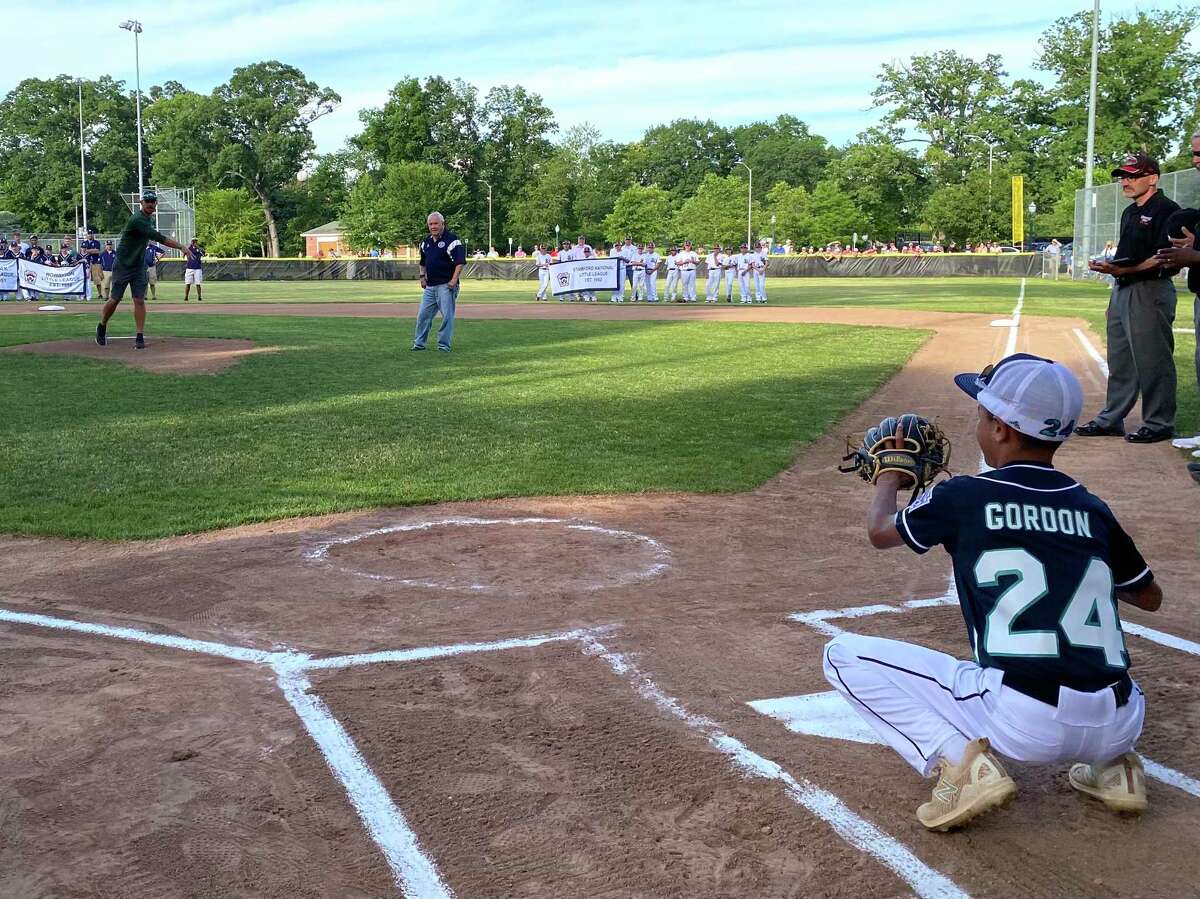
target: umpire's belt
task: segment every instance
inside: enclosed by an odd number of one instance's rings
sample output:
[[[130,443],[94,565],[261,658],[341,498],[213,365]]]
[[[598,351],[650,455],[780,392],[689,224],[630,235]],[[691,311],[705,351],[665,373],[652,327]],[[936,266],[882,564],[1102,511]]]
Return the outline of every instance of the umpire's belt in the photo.
[[[1060,685],[1046,680],[1026,677],[1006,670],[1003,675],[1003,685],[1043,703],[1053,706],[1058,706]],[[1129,701],[1133,687],[1132,680],[1126,672],[1115,682],[1100,689],[1111,689],[1115,695],[1117,708],[1123,707]]]

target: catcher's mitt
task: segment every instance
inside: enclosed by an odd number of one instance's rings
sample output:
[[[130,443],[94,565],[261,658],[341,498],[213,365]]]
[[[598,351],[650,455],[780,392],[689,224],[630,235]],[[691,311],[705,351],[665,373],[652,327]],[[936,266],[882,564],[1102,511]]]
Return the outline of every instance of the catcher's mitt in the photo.
[[[856,442],[853,437],[847,437],[847,452],[838,470],[842,472],[857,472],[866,482],[874,484],[882,473],[889,471],[901,472],[905,486],[913,486],[911,501],[943,471],[947,471],[951,450],[950,441],[937,425],[913,413],[907,413],[899,417],[888,417],[870,429]]]

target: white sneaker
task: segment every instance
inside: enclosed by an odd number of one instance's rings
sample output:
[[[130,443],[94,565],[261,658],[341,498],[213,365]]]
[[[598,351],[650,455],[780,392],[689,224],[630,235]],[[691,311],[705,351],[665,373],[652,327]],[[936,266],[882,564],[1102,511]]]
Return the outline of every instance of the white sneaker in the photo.
[[[962,825],[979,815],[1004,805],[1017,795],[1016,786],[999,761],[991,752],[988,740],[981,738],[968,743],[963,758],[958,765],[951,765],[944,758],[939,761],[939,780],[932,793],[931,800],[918,808],[917,817],[926,828],[943,832]]]
[[[1195,436],[1179,438],[1172,440],[1172,446],[1182,449],[1193,449],[1200,448],[1200,435]]]
[[[1193,450],[1192,455],[1193,457],[1200,458],[1200,449],[1195,449],[1197,450]]]
[[[1140,814],[1147,808],[1147,801],[1144,770],[1140,757],[1135,752],[1128,752],[1106,764],[1097,766],[1081,763],[1073,765],[1068,774],[1069,783],[1076,790],[1100,800],[1112,811],[1120,813]]]

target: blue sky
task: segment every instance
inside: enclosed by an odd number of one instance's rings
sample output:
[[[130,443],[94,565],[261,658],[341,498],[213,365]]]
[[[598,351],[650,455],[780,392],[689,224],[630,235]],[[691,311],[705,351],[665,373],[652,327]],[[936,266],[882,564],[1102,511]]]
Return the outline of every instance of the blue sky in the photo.
[[[143,89],[171,78],[202,92],[227,79],[234,67],[273,57],[298,66],[312,79],[341,93],[343,106],[313,126],[319,151],[335,150],[359,128],[358,110],[382,105],[391,86],[404,75],[462,77],[484,91],[495,84],[520,83],[544,97],[562,128],[589,121],[611,140],[635,140],[649,126],[684,117],[710,118],[727,126],[791,113],[837,145],[878,120],[870,97],[880,65],[948,47],[976,58],[998,52],[1012,76],[1041,77],[1032,67],[1040,34],[1057,20],[1088,5],[1052,0],[934,5],[872,0],[841,4],[798,2],[653,4],[624,2],[499,4],[446,2],[436,5],[366,0],[337,6],[312,0],[252,4],[210,0],[204,3],[137,5],[101,2],[38,4],[40,26],[6,47],[0,93],[6,93],[23,77],[51,77],[63,73],[92,78],[106,73],[134,84],[132,37],[116,25],[129,16],[142,20],[141,63]],[[1133,13],[1138,3],[1103,3],[1103,17]],[[1143,9],[1174,5],[1141,3]]]

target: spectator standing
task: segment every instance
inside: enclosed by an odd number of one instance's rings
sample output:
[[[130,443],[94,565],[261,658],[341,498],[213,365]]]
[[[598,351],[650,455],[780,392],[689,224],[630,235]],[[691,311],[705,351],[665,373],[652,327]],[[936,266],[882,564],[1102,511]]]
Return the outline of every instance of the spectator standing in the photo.
[[[90,228],[87,231],[87,238],[80,243],[80,251],[88,266],[88,276],[93,288],[93,294],[101,297],[102,273],[102,268],[100,264],[101,244],[96,238],[94,229]]]
[[[197,301],[202,303],[202,290],[203,278],[202,259],[206,252],[198,244],[197,240],[194,236],[185,250],[186,263],[184,275],[185,291],[184,302],[188,302],[191,286],[195,284],[197,295]]]
[[[1169,270],[1156,252],[1169,246],[1166,220],[1180,208],[1159,189],[1159,163],[1144,153],[1131,154],[1112,174],[1132,203],[1122,214],[1117,255],[1113,261],[1089,261],[1090,270],[1115,277],[1107,313],[1107,350],[1109,374],[1105,407],[1093,420],[1075,430],[1082,436],[1122,436],[1130,443],[1153,443],[1173,437],[1176,408],[1176,378],[1173,329],[1177,299]],[[1124,420],[1141,395],[1143,425],[1134,433],[1125,435]]]
[[[113,244],[112,240],[106,240],[104,249],[99,258],[102,272],[100,294],[102,301],[107,301],[110,297],[111,286],[116,257],[113,251]]]
[[[148,188],[143,192],[139,209],[129,219],[119,238],[111,283],[110,298],[103,307],[95,338],[99,345],[106,345],[106,326],[124,296],[125,290],[129,288],[133,297],[136,329],[135,349],[145,349],[144,328],[146,314],[145,297],[147,285],[145,258],[147,246],[152,239],[182,251],[183,246],[155,230],[153,216],[157,208],[157,194]]]
[[[427,216],[429,235],[420,243],[420,282],[423,289],[422,301],[417,318],[413,350],[424,350],[435,315],[440,312],[442,319],[437,338],[439,351],[450,352],[454,325],[456,299],[459,292],[459,281],[465,262],[465,247],[456,233],[446,230],[444,217],[436,210]]]
[[[147,276],[147,281],[151,295],[151,299],[157,300],[157,292],[156,290],[158,281],[156,263],[161,256],[165,255],[165,250],[152,240],[147,246],[144,252],[145,263]]]

